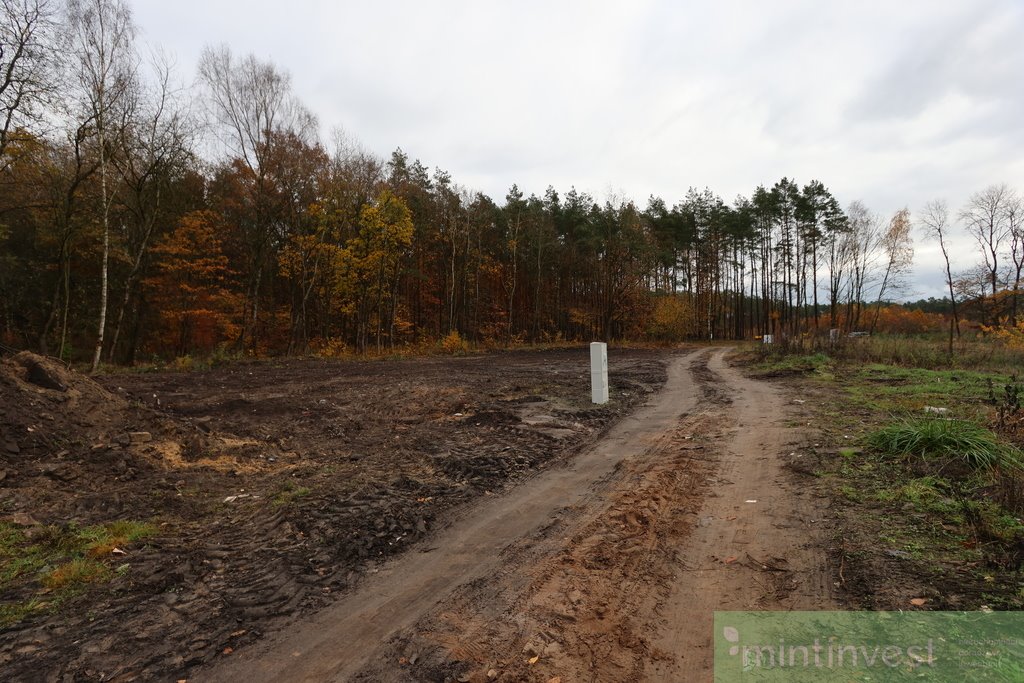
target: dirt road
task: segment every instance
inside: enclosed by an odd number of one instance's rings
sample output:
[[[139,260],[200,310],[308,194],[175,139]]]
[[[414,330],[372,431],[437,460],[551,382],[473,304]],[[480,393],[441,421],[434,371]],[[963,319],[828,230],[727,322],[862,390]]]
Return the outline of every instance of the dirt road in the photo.
[[[633,415],[621,421],[597,444],[568,463],[527,480],[507,494],[478,502],[425,546],[383,566],[359,588],[305,623],[239,652],[194,677],[202,681],[496,680],[710,681],[711,617],[715,609],[815,609],[833,606],[818,517],[822,502],[791,485],[779,456],[801,439],[801,430],[788,426],[785,402],[771,385],[746,379],[723,362],[725,351],[704,349],[673,359],[666,385]]]

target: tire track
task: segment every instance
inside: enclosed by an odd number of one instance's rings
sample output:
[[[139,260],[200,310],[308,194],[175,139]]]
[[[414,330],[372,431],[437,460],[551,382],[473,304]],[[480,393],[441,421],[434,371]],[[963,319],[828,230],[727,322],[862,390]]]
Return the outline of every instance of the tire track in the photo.
[[[346,681],[369,661],[377,661],[379,645],[444,604],[458,587],[488,579],[513,564],[504,549],[532,535],[544,542],[546,528],[566,509],[588,510],[598,505],[603,487],[593,485],[605,481],[626,458],[644,453],[677,423],[679,415],[696,407],[698,397],[687,369],[693,353],[673,360],[665,387],[636,412],[617,423],[596,445],[563,466],[556,466],[521,484],[505,496],[492,498],[474,506],[433,540],[432,547],[408,553],[390,563],[352,593],[308,621],[273,640],[239,651],[232,659],[197,674],[196,680],[223,681]]]
[[[725,349],[691,355],[687,370],[698,403],[627,459],[584,506],[568,510],[549,531],[533,543],[512,544],[494,575],[461,586],[417,624],[402,630],[355,680],[364,681],[568,681],[710,681],[711,616],[716,609],[819,609],[831,607],[829,570],[817,546],[813,524],[821,503],[793,489],[776,456],[800,434],[785,425],[785,407],[771,385],[746,379],[724,363]]]

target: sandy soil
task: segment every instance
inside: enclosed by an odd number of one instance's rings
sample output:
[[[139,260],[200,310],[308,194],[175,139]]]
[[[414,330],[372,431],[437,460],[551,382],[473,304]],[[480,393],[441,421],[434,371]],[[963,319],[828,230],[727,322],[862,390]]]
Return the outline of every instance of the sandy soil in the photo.
[[[386,564],[351,593],[314,617],[198,672],[195,680],[216,681],[522,681],[710,681],[712,612],[723,609],[826,609],[835,606],[823,522],[824,502],[796,484],[782,457],[802,443],[804,431],[794,422],[787,399],[772,384],[747,379],[724,363],[725,350],[704,349],[673,358],[665,386],[634,414],[616,424],[599,442],[564,465],[548,469],[503,495],[476,502],[425,546]]]

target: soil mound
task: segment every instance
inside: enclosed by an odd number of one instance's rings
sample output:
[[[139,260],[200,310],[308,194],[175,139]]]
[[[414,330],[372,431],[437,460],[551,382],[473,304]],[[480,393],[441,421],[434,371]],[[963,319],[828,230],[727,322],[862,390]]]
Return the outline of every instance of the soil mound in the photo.
[[[213,431],[200,420],[174,418],[129,397],[119,386],[110,389],[54,360],[28,352],[0,359],[0,508],[7,513],[31,507],[33,517],[44,523],[87,523],[123,507],[116,503],[142,473],[171,477],[176,470],[197,468],[231,473],[265,459],[266,454],[277,455],[279,448]]]
[[[111,393],[90,379],[66,368],[54,360],[23,351],[11,358],[0,359],[0,445],[9,462],[15,469],[36,459],[51,457],[60,452],[74,450],[80,441],[101,439],[118,426],[128,406],[127,401]]]

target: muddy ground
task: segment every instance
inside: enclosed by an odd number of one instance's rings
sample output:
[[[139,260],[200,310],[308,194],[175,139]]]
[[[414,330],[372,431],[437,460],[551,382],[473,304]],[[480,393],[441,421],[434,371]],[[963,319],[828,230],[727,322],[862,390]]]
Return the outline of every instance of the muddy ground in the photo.
[[[247,649],[265,633],[304,618],[357,588],[385,559],[434,536],[470,501],[498,495],[513,482],[538,474],[594,443],[615,421],[651,396],[665,381],[668,352],[612,349],[612,402],[600,407],[589,404],[588,353],[582,349],[388,361],[346,362],[302,360],[240,364],[204,372],[119,374],[92,380],[30,355],[0,359],[0,518],[12,541],[29,545],[73,530],[125,520],[147,523],[156,532],[98,558],[111,577],[56,596],[45,579],[52,565],[30,573],[5,565],[0,608],[22,616],[0,630],[0,677],[4,680],[171,680],[188,678],[199,666]]]
[[[786,469],[787,455],[815,447],[808,439],[808,409],[772,383],[748,379],[726,362],[726,349],[706,348],[672,356],[664,388],[568,463],[551,468],[503,495],[474,501],[470,511],[434,537],[427,546],[388,563],[353,592],[311,618],[196,672],[195,680],[222,683],[274,681],[509,681],[566,682],[711,681],[711,615],[716,610],[811,610],[836,608],[841,602],[828,547],[834,532],[825,514],[831,502]]]
[[[207,372],[122,374],[91,380],[31,354],[0,358],[0,674],[3,680],[358,681],[711,681],[711,615],[715,610],[928,609],[1017,609],[1021,594],[1020,537],[986,537],[983,517],[960,529],[946,499],[917,495],[922,473],[861,447],[864,435],[891,419],[890,413],[846,395],[875,396],[874,390],[813,380],[801,369],[782,372],[741,369],[726,348],[708,347],[674,351],[612,351],[613,402],[591,406],[586,349],[374,362],[285,361],[238,364]],[[962,401],[975,409],[980,393]]]

